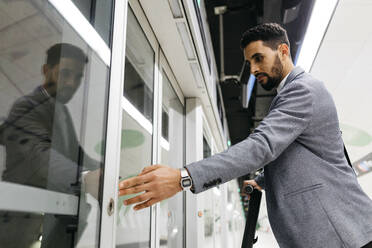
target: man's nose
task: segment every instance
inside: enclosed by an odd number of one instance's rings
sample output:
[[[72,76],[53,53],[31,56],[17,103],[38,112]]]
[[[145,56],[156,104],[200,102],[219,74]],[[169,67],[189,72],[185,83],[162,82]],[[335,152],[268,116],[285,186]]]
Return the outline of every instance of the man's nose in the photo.
[[[256,75],[259,71],[259,70],[258,66],[254,65],[251,64],[251,74]]]

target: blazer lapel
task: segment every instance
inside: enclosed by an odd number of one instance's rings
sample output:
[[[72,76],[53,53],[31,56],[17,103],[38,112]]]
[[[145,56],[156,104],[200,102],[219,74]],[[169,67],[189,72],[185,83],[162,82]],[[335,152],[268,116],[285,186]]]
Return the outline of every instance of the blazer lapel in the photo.
[[[298,67],[293,68],[289,75],[288,76],[281,90],[282,91],[288,84],[292,82],[295,78],[304,73],[304,70],[300,67],[296,66]],[[278,98],[278,94],[277,96],[275,96],[271,103],[270,107],[269,108],[269,112],[272,109],[276,102]]]
[[[293,68],[286,80],[286,82],[284,84],[283,88],[289,83],[293,81],[295,78],[303,73],[304,73],[304,71],[301,67],[297,66],[298,67]]]

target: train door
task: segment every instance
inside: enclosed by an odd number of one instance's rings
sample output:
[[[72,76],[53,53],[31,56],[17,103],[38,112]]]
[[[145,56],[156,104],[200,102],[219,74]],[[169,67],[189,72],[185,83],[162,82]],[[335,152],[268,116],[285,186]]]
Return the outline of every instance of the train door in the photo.
[[[122,118],[119,181],[139,174],[144,167],[156,163],[157,141],[157,132],[158,118],[155,111],[156,107],[158,84],[158,45],[154,36],[140,8],[134,1],[130,1],[127,13],[126,48],[125,56],[124,87],[122,98]],[[133,210],[133,206],[127,206],[123,205],[123,201],[129,197],[119,197],[117,205],[116,242],[116,247],[150,247],[155,234],[154,230],[155,208],[148,208],[137,212]]]
[[[135,1],[129,1],[127,16],[126,43],[124,82],[124,91],[122,99],[123,116],[122,121],[120,163],[119,176],[121,180],[134,176],[140,173],[143,168],[152,164],[165,164],[177,168],[184,167],[185,136],[185,116],[184,97],[162,52],[139,3]],[[137,212],[133,210],[133,206],[125,206],[121,203],[128,197],[119,197],[118,201],[116,235],[116,247],[184,247],[184,194],[178,194],[174,197],[164,201],[149,209],[145,209]]]

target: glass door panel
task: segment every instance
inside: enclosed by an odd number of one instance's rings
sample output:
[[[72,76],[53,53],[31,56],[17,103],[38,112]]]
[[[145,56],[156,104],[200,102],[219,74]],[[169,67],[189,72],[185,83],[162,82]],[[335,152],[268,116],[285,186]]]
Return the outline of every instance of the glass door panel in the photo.
[[[97,0],[85,1],[97,14],[106,16],[104,26],[100,20],[93,21],[89,14],[85,16],[81,13],[92,13],[83,6],[77,7],[71,0],[59,1],[24,0],[12,1],[0,0],[0,171],[1,175],[0,190],[0,247],[82,247],[97,247],[100,229],[101,197],[99,190],[101,183],[101,173],[104,167],[104,150],[106,123],[111,50],[104,40],[109,40],[111,29],[112,1]],[[97,7],[103,2],[107,3],[106,8]],[[89,30],[89,37],[81,30]],[[97,26],[105,27],[97,32]]]
[[[163,70],[162,77],[162,83],[163,87],[162,92],[162,104],[161,127],[161,135],[160,142],[161,152],[160,163],[171,166],[175,168],[182,168],[184,165],[184,132],[185,128],[184,113],[184,108],[178,97],[173,89],[169,80],[165,72]],[[183,194],[176,194],[175,196],[160,203],[160,217],[159,221],[160,235],[160,247],[183,247],[184,229],[184,209]]]
[[[154,87],[154,75],[155,53],[145,35],[132,10],[128,8],[126,53],[123,107],[123,114],[121,138],[120,173],[120,180],[122,180],[138,175],[145,166],[151,165],[152,159],[153,125]],[[144,248],[150,246],[150,229],[151,217],[149,208],[144,209],[137,212],[133,210],[133,206],[124,206],[122,201],[133,196],[127,196],[118,198],[118,209],[116,239],[116,247],[129,247]]]

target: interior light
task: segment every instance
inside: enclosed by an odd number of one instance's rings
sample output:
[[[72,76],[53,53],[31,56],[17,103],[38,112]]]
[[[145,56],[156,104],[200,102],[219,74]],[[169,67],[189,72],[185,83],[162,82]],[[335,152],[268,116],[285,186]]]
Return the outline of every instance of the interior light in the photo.
[[[188,60],[195,60],[196,58],[193,49],[193,45],[185,23],[183,21],[181,22],[177,22],[176,25],[179,33],[181,37]]]
[[[174,18],[183,18],[183,16],[181,8],[178,0],[168,0],[172,13]]]
[[[62,16],[76,31],[87,44],[94,50],[107,66],[111,65],[110,64],[110,60],[111,54],[109,48],[101,37],[94,28],[79,10],[71,0],[48,0],[54,7]]]
[[[306,33],[304,38],[296,65],[300,66],[307,72],[309,72],[315,59],[318,50],[320,46],[328,25],[330,21],[334,11],[337,5],[338,0],[316,0],[312,12]]]
[[[165,150],[169,152],[170,148],[170,144],[169,143],[165,138],[161,137],[160,142],[161,147],[165,149]]]
[[[200,71],[199,66],[197,63],[190,63],[191,70],[192,70],[195,81],[198,88],[203,88],[203,81],[204,81]]]
[[[243,66],[241,72],[239,76],[239,81],[242,86],[242,91],[241,100],[243,108],[248,108],[249,102],[253,89],[255,82],[255,77],[250,72],[250,65],[246,60],[243,64]]]
[[[151,135],[152,135],[152,127],[153,127],[151,122],[143,116],[141,112],[136,109],[129,101],[129,100],[124,97],[123,100],[122,106],[125,111],[141,126]]]

